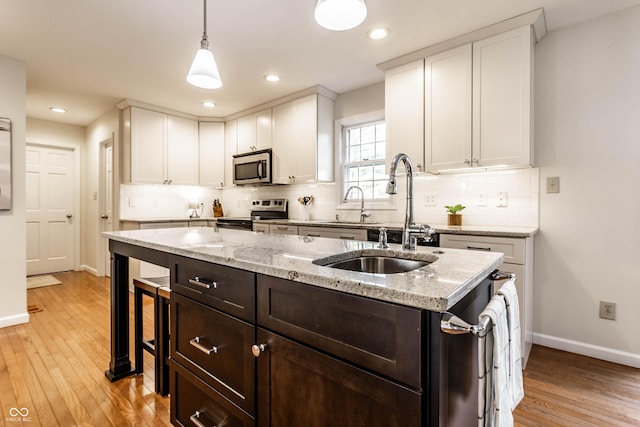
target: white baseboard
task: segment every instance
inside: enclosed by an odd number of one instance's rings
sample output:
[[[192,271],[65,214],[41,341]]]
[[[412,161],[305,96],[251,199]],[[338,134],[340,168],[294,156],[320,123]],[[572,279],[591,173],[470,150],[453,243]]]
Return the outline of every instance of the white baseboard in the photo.
[[[533,342],[540,345],[557,349],[599,359],[637,368],[640,368],[640,354],[631,353],[571,340],[540,334],[534,333],[533,338]]]
[[[23,313],[17,315],[0,318],[0,328],[12,326],[29,322],[30,317],[28,313]]]
[[[87,265],[81,265],[80,268],[81,271],[86,271],[94,275],[94,276],[98,276],[97,270],[94,268]]]

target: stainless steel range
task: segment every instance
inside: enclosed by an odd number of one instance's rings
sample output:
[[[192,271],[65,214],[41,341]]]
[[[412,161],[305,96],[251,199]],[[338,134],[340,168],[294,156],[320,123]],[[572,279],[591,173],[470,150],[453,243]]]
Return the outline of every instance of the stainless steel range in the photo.
[[[252,200],[250,208],[250,217],[223,217],[217,218],[216,226],[222,228],[230,228],[246,230],[253,230],[253,219],[284,219],[288,218],[288,203],[287,199],[277,198],[275,199],[258,199]]]

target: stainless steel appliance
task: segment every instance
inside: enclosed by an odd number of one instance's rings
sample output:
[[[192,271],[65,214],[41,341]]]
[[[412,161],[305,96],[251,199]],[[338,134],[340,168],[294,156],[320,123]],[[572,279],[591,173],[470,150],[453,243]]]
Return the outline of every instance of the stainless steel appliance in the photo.
[[[248,153],[238,154],[233,156],[233,183],[237,185],[258,184],[270,184],[272,180],[272,153],[271,149],[267,149]]]
[[[231,228],[245,230],[253,230],[253,219],[288,219],[288,203],[287,199],[278,198],[274,199],[256,199],[252,201],[250,209],[251,217],[223,217],[217,218],[216,226],[220,228]]]

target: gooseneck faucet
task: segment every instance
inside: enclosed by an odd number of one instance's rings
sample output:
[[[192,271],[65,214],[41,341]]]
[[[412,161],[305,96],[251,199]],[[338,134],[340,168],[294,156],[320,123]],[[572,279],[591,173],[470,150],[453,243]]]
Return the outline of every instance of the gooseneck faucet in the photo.
[[[402,248],[411,250],[416,249],[417,237],[424,237],[428,238],[436,232],[428,225],[424,226],[420,224],[415,224],[413,210],[413,169],[412,164],[408,156],[403,153],[399,153],[393,157],[391,163],[389,177],[386,189],[386,193],[391,194],[397,194],[397,172],[398,163],[402,161],[406,170],[406,198],[405,219],[402,237]]]
[[[347,203],[348,201],[348,197],[351,191],[355,189],[359,190],[360,192],[361,209],[360,218],[360,222],[363,223],[365,218],[370,217],[370,213],[366,212],[364,206],[364,193],[361,187],[357,186],[353,186],[349,187],[342,201],[342,203]]]

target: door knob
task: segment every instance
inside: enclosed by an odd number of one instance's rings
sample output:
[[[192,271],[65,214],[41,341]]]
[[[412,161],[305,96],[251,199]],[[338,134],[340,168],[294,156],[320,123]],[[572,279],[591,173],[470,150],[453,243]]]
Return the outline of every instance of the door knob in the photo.
[[[71,219],[72,218],[72,214],[68,214],[67,213],[66,218]]]

